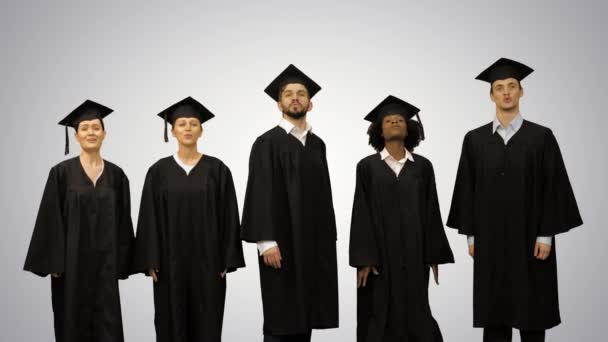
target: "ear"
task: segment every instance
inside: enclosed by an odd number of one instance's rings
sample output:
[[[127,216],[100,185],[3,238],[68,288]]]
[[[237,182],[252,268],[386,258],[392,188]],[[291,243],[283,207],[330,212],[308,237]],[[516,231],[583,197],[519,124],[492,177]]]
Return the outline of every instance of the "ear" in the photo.
[[[495,97],[493,92],[490,92],[490,98],[492,102],[496,103]]]
[[[524,88],[521,88],[521,85],[520,87],[520,98],[524,96]]]
[[[201,126],[201,130],[199,136],[199,138],[202,137],[204,130],[202,123]]]
[[[283,110],[283,107],[280,101],[277,101],[277,105],[278,109],[282,112],[281,113],[285,112]]]
[[[307,112],[310,112],[313,108],[313,102],[311,101],[309,101],[309,103],[308,107]]]

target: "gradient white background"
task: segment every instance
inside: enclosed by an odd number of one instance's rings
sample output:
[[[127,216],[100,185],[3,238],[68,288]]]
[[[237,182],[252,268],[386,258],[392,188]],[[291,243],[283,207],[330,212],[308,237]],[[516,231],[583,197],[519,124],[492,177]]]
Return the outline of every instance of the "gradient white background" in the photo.
[[[256,137],[277,124],[280,116],[275,103],[261,91],[287,64],[294,63],[324,87],[316,97],[309,121],[327,145],[339,235],[340,329],[313,332],[314,341],[354,341],[356,324],[355,271],[348,266],[348,240],[356,161],[371,153],[365,132],[368,125],[361,118],[389,93],[419,106],[428,137],[416,151],[434,162],[442,212],[447,217],[462,139],[466,132],[490,121],[494,114],[487,84],[473,80],[477,73],[501,56],[523,61],[537,70],[524,82],[525,94],[521,106],[524,117],[552,128],[558,138],[585,225],[557,239],[560,300],[563,323],[548,332],[548,341],[599,341],[605,339],[606,271],[605,195],[607,191],[605,137],[608,121],[605,114],[608,52],[606,42],[608,5],[602,1],[336,1],[194,1],[190,2],[130,1],[4,1],[0,4],[1,168],[0,341],[53,341],[49,280],[21,271],[49,167],[63,160],[63,130],[56,122],[87,97],[117,110],[105,121],[108,135],[101,154],[123,168],[131,180],[133,217],[135,223],[146,169],[155,161],[176,151],[176,142],[162,143],[162,122],[155,114],[188,94],[200,100],[217,115],[207,125],[199,147],[202,152],[221,158],[233,171],[240,209],[244,195],[250,146]],[[472,262],[466,253],[465,239],[449,229],[448,234],[457,262],[441,268],[441,286],[431,286],[431,305],[447,341],[481,341],[481,330],[472,328]],[[261,341],[262,314],[255,246],[244,246],[248,267],[229,275],[223,341]],[[154,340],[152,288],[149,279],[138,275],[120,283],[126,341]],[[71,136],[72,158],[79,149]]]

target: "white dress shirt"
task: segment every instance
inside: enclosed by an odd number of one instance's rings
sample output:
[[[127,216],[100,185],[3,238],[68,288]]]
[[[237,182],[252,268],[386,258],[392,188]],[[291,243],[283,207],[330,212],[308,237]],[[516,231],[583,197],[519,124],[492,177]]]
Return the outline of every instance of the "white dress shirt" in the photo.
[[[390,155],[388,151],[384,148],[380,153],[381,158],[393,171],[397,177],[398,177],[401,170],[405,164],[407,160],[414,162],[413,155],[405,148],[405,155],[403,159],[397,160]]]
[[[290,134],[297,138],[302,144],[305,147],[307,135],[312,129],[311,125],[307,121],[305,129],[301,129],[290,122],[286,119],[282,118],[278,125],[280,127],[285,130],[287,134]],[[257,241],[257,247],[260,255],[262,255],[265,251],[278,245],[276,241],[267,240]]]
[[[497,117],[494,118],[492,125],[492,132],[497,133],[501,136],[506,146],[508,142],[513,136],[521,127],[523,123],[523,118],[519,112],[512,120],[507,127],[503,127]],[[548,245],[552,245],[552,236],[539,236],[536,241]],[[469,245],[474,245],[474,236],[468,236],[467,240]]]

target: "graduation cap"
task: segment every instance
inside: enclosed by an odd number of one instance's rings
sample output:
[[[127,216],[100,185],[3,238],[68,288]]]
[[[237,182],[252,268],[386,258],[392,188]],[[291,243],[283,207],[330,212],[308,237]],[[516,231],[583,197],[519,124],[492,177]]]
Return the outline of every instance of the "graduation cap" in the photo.
[[[389,95],[373,109],[370,113],[366,115],[364,119],[373,123],[380,118],[392,114],[399,114],[403,116],[408,120],[415,116],[420,124],[421,128],[421,140],[424,140],[424,130],[420,119],[419,114],[420,109],[401,99],[392,95]]]
[[[96,119],[100,119],[101,120],[108,115],[114,110],[88,99],[70,113],[57,124],[65,126],[65,155],[69,154],[69,149],[68,126],[77,129],[80,122]]]
[[[172,105],[161,112],[157,115],[164,119],[165,124],[164,131],[164,138],[165,142],[168,142],[168,130],[167,125],[168,121],[172,126],[176,120],[180,118],[198,118],[201,124],[209,120],[214,117],[214,114],[209,111],[206,107],[192,97],[189,96],[184,99]]]
[[[276,101],[279,102],[279,92],[281,88],[288,84],[295,83],[301,84],[305,86],[308,92],[311,99],[321,88],[320,86],[305,74],[292,64],[291,64],[282,72],[268,85],[264,91],[267,94]]]
[[[522,80],[534,71],[533,69],[519,62],[515,61],[505,58],[501,58],[486,69],[475,78],[478,80],[488,82],[491,84],[497,80],[502,80],[510,78],[514,78],[520,81]]]

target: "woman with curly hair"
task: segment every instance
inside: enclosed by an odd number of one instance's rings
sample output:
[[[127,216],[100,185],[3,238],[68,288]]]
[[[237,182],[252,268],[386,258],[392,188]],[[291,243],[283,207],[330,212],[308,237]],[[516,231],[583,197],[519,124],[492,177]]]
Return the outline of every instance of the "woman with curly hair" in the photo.
[[[357,177],[351,224],[349,264],[357,269],[358,305],[357,341],[364,342],[442,341],[441,331],[431,313],[428,299],[428,286],[429,270],[432,266],[436,282],[438,283],[438,264],[453,263],[454,259],[443,226],[438,202],[433,169],[431,162],[413,151],[424,138],[423,128],[418,115],[419,109],[394,96],[389,96],[365,117],[371,124],[368,130],[369,144],[378,152],[361,160],[357,166]],[[412,120],[415,115],[419,121]]]

